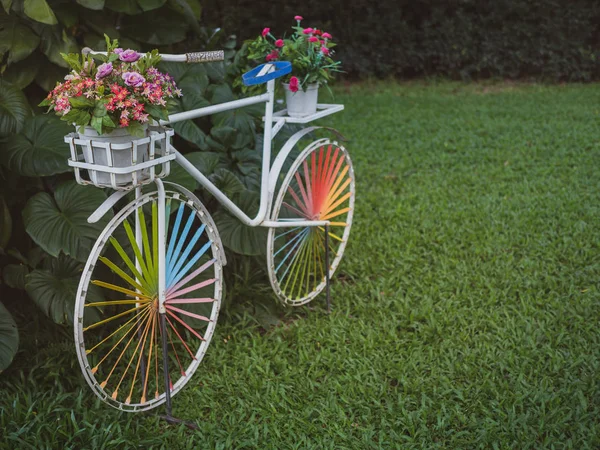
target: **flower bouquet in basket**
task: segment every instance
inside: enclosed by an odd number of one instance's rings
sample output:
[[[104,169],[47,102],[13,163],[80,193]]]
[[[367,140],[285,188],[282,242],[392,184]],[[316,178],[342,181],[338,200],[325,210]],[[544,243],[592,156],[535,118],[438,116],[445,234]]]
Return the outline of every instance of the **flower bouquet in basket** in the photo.
[[[92,149],[83,145],[83,152],[86,163],[116,167],[128,167],[147,159],[148,144],[133,145],[134,142],[149,135],[148,125],[168,117],[167,109],[169,100],[182,96],[172,77],[157,70],[155,66],[160,62],[160,56],[157,50],[142,54],[130,49],[118,48],[118,40],[111,40],[106,34],[107,55],[98,55],[62,54],[63,59],[67,62],[72,70],[47,96],[38,106],[48,106],[48,111],[54,111],[61,119],[76,126],[79,138],[88,141],[93,141]],[[105,147],[96,143],[106,143],[115,144],[131,144],[126,150],[114,151],[108,156]],[[109,174],[92,172],[92,181],[108,182]],[[126,175],[116,175],[119,181],[124,182],[131,178]],[[133,148],[137,148],[137,154],[134,154]]]
[[[260,36],[248,43],[249,59],[256,60],[261,62],[280,61],[289,61],[292,65],[292,72],[284,78],[283,86],[285,91],[288,114],[293,117],[301,117],[316,113],[319,86],[324,84],[328,89],[328,82],[332,80],[333,73],[341,71],[341,62],[334,60],[334,49],[336,45],[332,40],[331,34],[315,28],[301,26],[302,16],[295,16],[296,26],[292,26],[293,32],[290,37],[277,38],[271,34],[270,28],[264,28]]]

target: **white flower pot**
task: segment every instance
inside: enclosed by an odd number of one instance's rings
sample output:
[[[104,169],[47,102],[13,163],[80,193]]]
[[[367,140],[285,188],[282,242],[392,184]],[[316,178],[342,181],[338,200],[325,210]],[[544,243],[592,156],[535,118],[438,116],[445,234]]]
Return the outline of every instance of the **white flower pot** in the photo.
[[[85,140],[89,140],[97,142],[109,142],[115,144],[125,144],[141,138],[132,136],[123,128],[117,128],[112,132],[107,134],[99,135],[93,127],[86,126],[83,134],[78,132],[79,138]],[[92,145],[92,151],[86,146],[82,146],[84,156],[86,163],[109,166],[106,150],[106,148]],[[121,150],[112,150],[112,167],[120,168],[132,166],[133,156],[133,143],[131,147]],[[89,173],[91,181],[97,185],[111,186],[111,178],[109,173],[90,170]],[[136,164],[148,160],[148,143],[137,146]],[[124,185],[132,182],[132,173],[128,174],[115,174],[115,180],[117,185]],[[137,171],[137,176],[142,177],[144,171]],[[144,128],[145,136],[149,133],[145,124]]]
[[[316,113],[317,109],[318,93],[319,83],[309,84],[305,92],[300,87],[297,92],[292,92],[289,88],[289,83],[283,83],[285,91],[286,98],[287,114],[291,117],[305,117]]]

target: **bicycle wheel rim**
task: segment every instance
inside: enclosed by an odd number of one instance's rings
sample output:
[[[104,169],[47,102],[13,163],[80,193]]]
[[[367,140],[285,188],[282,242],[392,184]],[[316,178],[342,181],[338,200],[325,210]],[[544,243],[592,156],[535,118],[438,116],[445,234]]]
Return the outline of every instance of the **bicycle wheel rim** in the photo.
[[[165,402],[165,381],[162,370],[162,332],[159,325],[157,293],[154,282],[157,278],[157,192],[152,192],[132,201],[111,220],[94,246],[83,272],[78,291],[75,310],[75,340],[79,362],[87,382],[98,397],[115,408],[130,412],[148,410]],[[174,191],[166,191],[167,220],[165,249],[166,259],[166,317],[168,344],[169,385],[172,397],[178,393],[194,374],[205,354],[214,332],[222,296],[222,265],[219,256],[218,236],[204,207],[196,201]],[[93,304],[90,293],[99,289],[106,297],[105,304]],[[111,311],[99,320],[92,320],[96,308]],[[139,218],[139,228],[135,227],[135,217]],[[121,303],[114,303],[115,292]]]

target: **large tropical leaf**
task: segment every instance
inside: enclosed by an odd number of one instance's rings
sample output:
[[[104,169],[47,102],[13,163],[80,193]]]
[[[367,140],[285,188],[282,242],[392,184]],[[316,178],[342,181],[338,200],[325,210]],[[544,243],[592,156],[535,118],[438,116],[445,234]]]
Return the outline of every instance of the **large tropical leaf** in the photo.
[[[39,115],[26,120],[24,128],[22,132],[9,137],[4,148],[0,150],[0,162],[12,170],[22,175],[29,176],[47,176],[66,172],[70,170],[67,163],[70,153],[68,145],[64,141],[64,136],[74,129],[66,123],[53,116]]]
[[[77,0],[77,4],[78,3],[86,8],[94,10],[101,10],[104,8],[105,4],[105,0]]]
[[[58,23],[56,17],[54,13],[46,1],[47,0],[24,0],[24,11],[27,16],[32,19],[38,22],[44,23],[50,25],[54,25]]]
[[[12,316],[0,301],[0,373],[10,365],[17,351],[19,343],[19,338],[17,326]]]
[[[244,191],[245,187],[236,175],[230,171],[224,168],[218,168],[213,174],[209,176],[210,181],[226,195],[231,198],[236,194],[238,194]]]
[[[167,45],[177,43],[184,40],[188,29],[188,25],[179,14],[168,9],[163,9],[159,12],[155,11],[151,11],[135,16],[130,16],[124,17],[122,31],[126,35],[141,42],[156,45]]]
[[[79,185],[74,182],[68,182],[59,186],[55,192],[53,197],[45,192],[38,193],[29,199],[23,212],[23,217],[26,231],[36,243],[51,255],[57,257],[61,251],[80,261],[86,261],[94,242],[111,217],[112,211],[95,224],[87,223],[87,218],[106,198],[104,192],[97,188]]]
[[[20,90],[5,82],[0,81],[0,136],[21,131],[26,118],[31,114],[31,110],[26,98]]]
[[[2,271],[2,276],[3,280],[6,284],[12,288],[21,290],[25,288],[25,278],[29,273],[29,269],[27,265],[21,264],[7,264]]]
[[[16,63],[10,65],[3,74],[3,79],[17,89],[23,89],[29,85],[35,78],[40,66],[40,61],[36,54],[34,54],[29,57]]]
[[[74,307],[78,285],[81,274],[82,264],[62,254],[57,258],[53,259],[49,270],[36,269],[27,276],[25,288],[30,297],[46,315],[56,323],[60,324],[71,323],[73,319]],[[102,291],[98,286],[89,285],[86,297],[91,301],[100,301],[105,300]],[[97,311],[89,312],[95,315],[92,319],[98,319]]]
[[[3,197],[0,195],[0,248],[5,248],[9,240],[12,233],[12,218],[9,210]]]
[[[207,177],[213,173],[218,163],[219,159],[218,155],[212,153],[194,152],[183,155],[187,159]],[[167,180],[176,183],[193,191],[199,186],[195,179],[178,164],[171,164],[171,172]]]
[[[266,252],[267,230],[261,227],[249,227],[230,214],[225,209],[220,208],[213,217],[224,245],[235,252],[246,255],[261,255]],[[257,192],[245,191],[235,197],[236,204],[252,218],[257,213],[259,205],[259,197]]]
[[[42,51],[51,62],[62,67],[69,68],[68,63],[62,58],[61,53],[77,53],[79,48],[76,42],[65,30],[61,30],[56,27],[50,27],[42,25],[38,25],[34,28],[40,33],[41,40],[40,47]]]
[[[147,11],[153,10],[158,8],[162,6],[166,3],[166,0],[137,0],[138,3],[142,10]]]
[[[9,55],[6,63],[10,64],[23,59],[30,55],[37,47],[40,42],[40,38],[28,27],[23,24],[13,15],[8,16],[0,15],[0,57],[8,52]]]

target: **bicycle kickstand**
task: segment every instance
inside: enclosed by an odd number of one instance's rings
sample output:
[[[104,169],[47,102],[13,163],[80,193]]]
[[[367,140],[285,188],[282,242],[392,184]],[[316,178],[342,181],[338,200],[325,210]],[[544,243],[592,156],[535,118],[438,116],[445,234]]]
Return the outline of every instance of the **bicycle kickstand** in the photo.
[[[166,326],[165,313],[160,313],[160,326],[162,330],[162,342],[163,364],[163,371],[165,386],[166,410],[166,415],[159,416],[168,423],[172,425],[179,424],[183,424],[190,429],[195,430],[199,429],[198,425],[192,422],[183,420],[172,416],[171,389],[171,385],[168,367],[168,357],[167,332]]]
[[[329,253],[330,249],[329,248],[329,225],[325,225],[325,244],[326,250],[325,255],[326,277],[326,297],[327,313],[330,314],[331,312],[330,288],[330,272]]]

